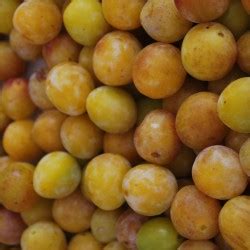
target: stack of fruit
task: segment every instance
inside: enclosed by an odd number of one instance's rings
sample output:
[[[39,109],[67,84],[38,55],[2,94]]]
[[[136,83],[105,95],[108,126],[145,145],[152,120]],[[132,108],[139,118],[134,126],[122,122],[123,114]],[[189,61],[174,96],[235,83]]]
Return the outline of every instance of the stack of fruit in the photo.
[[[2,0],[0,4],[0,139],[0,250],[165,250],[214,250],[222,249],[250,250],[250,30],[250,0],[40,0]]]

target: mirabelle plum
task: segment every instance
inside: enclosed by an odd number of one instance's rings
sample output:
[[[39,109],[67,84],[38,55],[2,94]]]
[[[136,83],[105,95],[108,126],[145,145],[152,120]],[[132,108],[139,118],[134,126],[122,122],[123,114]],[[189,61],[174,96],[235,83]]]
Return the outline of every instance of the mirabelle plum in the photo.
[[[10,210],[16,212],[21,212],[32,207],[39,199],[38,195],[35,192],[33,186],[33,175],[35,167],[30,164],[22,162],[13,162],[6,167],[1,174],[0,183],[1,194],[0,195],[0,199],[3,205]]]
[[[73,116],[80,115],[86,111],[86,100],[88,95],[91,91],[93,89],[94,85],[91,75],[84,68],[77,64],[72,62],[66,62],[57,65],[51,69],[47,77],[46,88],[46,93],[49,99],[58,110],[66,114]]]
[[[123,244],[118,242],[119,241],[114,241],[109,243],[102,249],[105,250],[127,250],[127,249]]]
[[[78,61],[81,66],[88,70],[92,77],[95,77],[94,72],[93,66],[93,62],[94,46],[87,46],[83,47],[79,55]]]
[[[51,68],[56,65],[63,62],[72,61],[73,61],[77,62],[81,47],[68,35],[66,34],[59,34],[59,35],[49,42],[43,46],[42,53],[44,59],[47,64],[48,68]]]
[[[143,215],[152,216],[158,215],[162,213],[169,208],[172,201],[177,191],[177,184],[176,180],[174,176],[169,170],[159,166],[151,164],[141,164],[134,167],[126,174],[123,180],[122,188],[124,196],[128,204],[133,210],[139,214]]]
[[[74,156],[81,159],[90,159],[97,155],[102,149],[103,145],[103,133],[89,118],[87,114],[80,116],[72,117],[68,117],[63,123],[61,128],[60,135],[62,143],[67,151],[71,153]]]
[[[24,161],[33,161],[37,160],[41,157],[42,153],[41,149],[40,149],[34,141],[31,135],[34,123],[32,120],[21,120],[10,123],[4,132],[3,137],[3,145],[4,149],[8,154],[9,156],[15,160]]]
[[[249,15],[250,13],[250,0],[241,0],[241,2],[244,8]]]
[[[226,127],[218,117],[217,108],[217,104],[219,96],[213,93],[207,92],[199,92],[188,97],[182,104],[177,113],[176,120],[176,130],[179,137],[184,144],[189,147],[193,149],[200,150],[212,145],[216,144],[221,143],[226,135],[227,131]],[[196,112],[191,112],[192,110],[196,110]]]
[[[16,30],[14,28],[11,32],[9,37],[11,46],[13,50],[17,53],[18,56],[24,60],[31,61],[35,60],[36,59],[40,56],[42,48],[40,45],[37,45],[30,42],[30,40],[29,40]]]
[[[240,149],[240,150],[239,154],[240,160],[241,165],[246,174],[250,177],[250,139],[247,139],[243,144]]]
[[[108,24],[105,20],[102,12],[102,8],[101,3],[97,0],[86,0],[84,1],[80,0],[74,0],[67,4],[63,13],[63,18],[65,27],[70,36],[77,42],[85,46],[91,46],[95,45],[98,40],[106,33],[108,32],[110,28]]]
[[[218,18],[219,17],[226,11],[229,5],[230,1],[228,0],[219,0],[221,1],[213,0],[202,0],[204,1],[196,0],[175,0],[175,3],[177,8],[180,12],[183,17],[192,22],[199,23],[204,22],[208,22]]]
[[[53,217],[57,224],[64,230],[68,232],[75,233],[82,232],[90,228],[90,222],[93,214],[95,210],[95,206],[86,199],[79,190],[77,190],[65,198],[55,200],[53,204],[52,213],[53,213]]]
[[[14,28],[21,34],[33,43],[38,45],[46,43],[52,39],[57,36],[61,29],[62,23],[62,17],[59,9],[53,1],[45,0],[42,1],[38,0],[34,0],[30,1],[26,1],[19,5],[15,12],[13,19]]]
[[[108,153],[104,153],[92,159],[87,165],[86,169],[83,173],[81,188],[82,188],[82,191],[95,205],[104,210],[113,210],[119,208],[123,204],[125,200],[123,196],[122,189],[122,182],[125,175],[131,167],[129,162],[122,156],[115,154]]]
[[[95,239],[95,237],[90,232],[86,232],[84,233],[75,235],[71,240],[69,243],[68,250],[103,250],[103,245]]]
[[[44,156],[39,162],[35,170],[33,179],[35,191],[41,196],[45,198],[51,198],[57,199],[65,197],[72,193],[77,187],[79,185],[81,177],[81,173],[80,168],[76,160],[72,156],[65,152],[55,151]]]
[[[184,82],[186,75],[184,68],[181,61],[181,55],[179,49],[174,46],[170,44],[160,43],[154,43],[145,47],[137,56],[134,63],[133,68],[133,80],[136,87],[140,93],[154,99],[158,99],[173,95],[175,93],[180,89]]]
[[[239,152],[241,147],[245,141],[249,138],[250,138],[250,134],[240,133],[236,132],[232,130],[231,129],[225,138],[224,142],[225,146],[226,146],[236,151],[237,152]]]
[[[209,250],[219,250],[219,247],[212,242],[213,241],[203,240],[198,241],[192,240],[186,240],[179,246],[177,250]]]
[[[139,230],[145,221],[146,222],[148,219],[148,217],[135,213],[132,209],[127,209],[126,211],[121,214],[116,223],[116,236],[117,240],[129,249],[136,249],[136,240],[137,234]]]
[[[132,129],[127,132],[119,134],[106,133],[104,136],[103,149],[105,153],[110,153],[119,154],[123,156],[128,160],[129,160],[131,164],[137,163],[140,159],[140,158],[136,150],[134,143],[134,129]]]
[[[4,110],[3,105],[2,98],[2,94],[0,91],[0,132],[3,132],[4,130],[8,125],[11,121],[11,119],[9,118]]]
[[[35,72],[30,76],[29,81],[28,87],[29,89],[29,93],[30,97],[35,105],[39,108],[43,110],[49,109],[53,108],[53,105],[48,98],[46,94],[46,89],[45,91],[46,86],[45,86],[47,75],[47,70],[42,68],[42,69],[39,70]]]
[[[238,57],[237,62],[239,66],[241,69],[242,70],[247,73],[250,74],[250,31],[248,31],[241,36],[237,42],[238,52]],[[250,24],[250,21],[249,22]]]
[[[137,55],[141,49],[141,44],[136,38],[136,37],[129,33],[124,31],[114,31],[107,34],[100,39],[95,47],[93,57],[93,67],[96,77],[103,83],[107,85],[114,86],[126,85],[132,81],[132,70],[133,64]]]
[[[0,41],[0,81],[2,81],[19,76],[24,72],[25,68],[25,64],[23,60],[15,53],[8,42]]]
[[[29,95],[28,85],[28,81],[26,79],[22,78],[14,78],[7,81],[3,84],[1,95],[3,108],[5,112],[11,119],[16,120],[24,119],[29,117],[34,113],[35,109],[36,108]]]
[[[250,94],[250,77],[244,77],[234,81],[226,87],[220,96],[218,103],[218,114],[221,120],[229,127],[233,130],[240,133],[250,133],[250,118],[249,120],[250,114],[249,104]]]
[[[197,79],[205,81],[212,81],[221,79],[229,73],[233,67],[236,60],[237,54],[237,49],[236,42],[231,31],[221,24],[213,22],[208,23],[202,23],[195,26],[187,33],[183,41],[182,46],[181,52],[182,62],[185,69],[190,75]]]
[[[122,210],[118,209],[110,211],[106,211],[99,209],[97,209],[94,213],[91,219],[91,233],[92,231],[94,237],[100,242],[104,243],[108,243],[114,240],[115,240],[116,234],[116,224],[118,219],[122,212]]]
[[[220,231],[223,237],[228,244],[234,249],[250,249],[250,241],[248,233],[250,229],[250,216],[249,212],[250,208],[250,196],[238,196],[226,202],[221,211],[219,217],[219,223]]]
[[[158,109],[153,111],[152,111],[146,116],[141,124],[137,128],[134,135],[134,141],[136,149],[139,155],[145,160],[156,164],[165,165],[169,163],[176,157],[180,150],[181,144],[176,132],[175,127],[175,117],[170,112],[163,110]]]
[[[0,242],[7,245],[12,245],[19,244],[20,242],[21,236],[26,227],[26,226],[22,219],[21,220],[20,214],[12,212],[6,209],[1,206],[0,209]]]
[[[21,246],[23,250],[33,250],[35,245],[35,250],[65,250],[67,249],[67,245],[65,236],[63,232],[55,223],[51,222],[42,221],[34,224],[30,226],[26,229],[22,235],[21,240]]]
[[[141,23],[146,32],[155,40],[157,41],[169,43],[175,42],[181,40],[187,32],[191,27],[192,23],[187,20],[183,17],[182,17],[180,13],[177,9],[175,5],[174,0],[148,0],[142,9],[140,16]]]
[[[67,117],[66,115],[58,111],[59,110],[51,109],[53,110],[48,110],[39,115],[37,119],[35,120],[34,125],[32,131],[32,137],[36,144],[42,149],[46,152],[58,151],[64,149],[60,136],[60,130],[62,125],[64,121]]]
[[[136,104],[132,96],[124,90],[122,89],[109,86],[103,86],[95,89],[88,95],[86,105],[87,111],[90,118],[97,126],[106,132],[111,133],[122,133],[126,132],[131,129],[134,125],[136,121],[136,117],[137,113]]]
[[[193,180],[198,189],[210,197],[223,200],[232,198],[239,195],[243,193],[247,185],[247,176],[244,172],[240,164],[239,157],[237,153],[231,149],[220,145],[215,145],[217,146],[212,146],[205,149],[199,153],[193,165],[192,172]]]
[[[193,185],[189,185],[184,187],[178,191],[172,203],[170,213],[172,222],[178,233],[188,239],[197,240],[207,240],[212,238],[218,234],[218,218],[221,207],[219,201],[216,200],[207,196],[201,192]]]
[[[52,220],[52,207],[53,201],[48,199],[40,198],[39,198],[38,202],[37,202],[31,207],[20,213],[23,220],[27,225],[31,225],[37,222],[45,220]]]
[[[140,27],[141,26],[140,19],[140,13],[143,7],[146,2],[146,0],[122,0],[118,1],[114,0],[103,0],[102,3],[102,10],[105,18],[109,24],[110,24],[117,29],[122,30],[132,30]]]

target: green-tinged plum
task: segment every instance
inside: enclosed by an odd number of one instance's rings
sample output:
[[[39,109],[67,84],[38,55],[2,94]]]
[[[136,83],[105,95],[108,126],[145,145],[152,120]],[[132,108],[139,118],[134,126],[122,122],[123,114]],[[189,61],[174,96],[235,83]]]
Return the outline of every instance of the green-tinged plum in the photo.
[[[250,177],[250,139],[247,139],[243,144],[240,149],[239,155],[240,159],[240,162],[243,169],[246,174]]]
[[[105,250],[128,250],[123,244],[118,242],[119,241],[114,241],[109,243],[102,249]]]
[[[143,225],[139,231],[137,237],[137,242],[136,240],[138,250],[176,250],[183,240],[182,237],[179,236],[172,223],[168,218],[158,217],[150,220]]]

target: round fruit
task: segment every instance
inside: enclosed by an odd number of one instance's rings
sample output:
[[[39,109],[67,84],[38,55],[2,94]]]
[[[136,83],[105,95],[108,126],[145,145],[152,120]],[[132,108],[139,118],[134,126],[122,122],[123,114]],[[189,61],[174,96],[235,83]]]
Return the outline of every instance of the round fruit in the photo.
[[[77,187],[79,185],[81,177],[81,173],[80,168],[76,160],[72,156],[65,152],[56,151],[58,152],[53,152],[46,155],[40,160],[35,170],[33,179],[35,191],[42,197],[47,198],[57,199],[65,197],[72,193]]]
[[[220,231],[223,237],[228,244],[234,249],[250,249],[249,229],[250,231],[250,216],[249,212],[250,208],[250,196],[239,196],[227,201],[227,202],[222,209],[219,216],[219,223]]]
[[[237,41],[238,51],[238,57],[237,62],[239,66],[241,69],[242,70],[247,73],[250,74],[250,31],[248,31],[240,37],[241,38]]]
[[[237,196],[243,193],[247,185],[247,177],[242,168],[240,163],[238,154],[231,149],[220,145],[215,145],[217,146],[212,146],[205,149],[199,153],[193,165],[192,172],[193,179],[195,184],[200,191],[209,196],[213,198],[223,200],[232,198]]]
[[[240,133],[236,132],[232,130],[230,130],[226,137],[224,141],[225,145],[226,146],[236,151],[237,152],[239,152],[241,147],[245,141],[249,138],[250,138],[250,134]]]
[[[67,249],[66,240],[65,236],[63,232],[55,223],[43,221],[44,222],[38,222],[30,226],[26,229],[22,235],[21,242],[21,246],[23,250],[33,250],[35,245],[35,250],[65,250]]]
[[[114,241],[109,243],[102,249],[105,250],[127,250],[127,249],[123,244],[116,241]]]
[[[93,214],[95,210],[95,206],[86,199],[79,190],[77,190],[65,198],[55,200],[53,204],[52,213],[53,213],[53,217],[56,223],[64,230],[68,232],[75,233],[82,232],[90,228],[90,222]]]
[[[185,69],[190,75],[197,79],[205,81],[213,81],[222,78],[228,74],[233,67],[236,60],[237,54],[237,48],[235,40],[232,34],[228,28],[218,23],[213,22],[209,23],[205,23],[199,24],[195,26],[188,32],[183,41],[182,46],[181,52],[182,62]]]
[[[218,234],[218,218],[221,207],[219,201],[216,200],[207,196],[201,192],[193,185],[189,185],[180,189],[177,193],[172,203],[170,213],[172,222],[178,233],[184,237],[188,239],[195,240],[206,240],[210,239],[214,237]]]
[[[198,241],[192,240],[186,240],[181,244],[177,250],[209,250],[219,250],[218,246],[213,243],[214,242],[203,240]]]
[[[244,133],[250,133],[250,118],[249,120],[250,114],[249,104],[250,98],[250,77],[244,77],[234,81],[226,87],[220,96],[218,103],[218,113],[221,120],[229,127],[233,130],[237,132]]]
[[[134,135],[134,141],[136,149],[139,155],[144,159],[149,162],[162,165],[165,165],[169,163],[176,157],[180,150],[181,144],[176,132],[175,127],[175,117],[170,112],[163,110],[158,109],[150,112],[144,119],[143,121],[137,128]]]
[[[100,128],[106,132],[111,133],[122,133],[126,132],[131,129],[134,125],[136,121],[137,111],[135,102],[132,96],[123,89],[107,86],[103,86],[95,89],[88,95],[87,100],[86,106],[88,114],[91,120]]]
[[[151,164],[141,164],[134,167],[126,174],[123,180],[122,188],[124,196],[129,206],[136,212],[142,215],[153,216],[161,214],[169,208],[172,201],[177,191],[177,184],[176,180],[174,176],[169,170],[159,166]]]
[[[86,111],[86,100],[88,95],[91,91],[93,89],[94,85],[91,75],[84,68],[77,64],[72,62],[66,62],[57,65],[51,69],[47,77],[46,88],[46,93],[48,97],[55,107],[60,111],[64,113],[69,115],[74,116],[82,114]]]
[[[246,174],[250,177],[250,139],[247,139],[244,143],[240,149],[239,155],[240,159],[240,162],[243,169]]]
[[[176,120],[176,130],[179,137],[184,144],[189,147],[193,149],[200,150],[212,145],[221,143],[224,138],[226,134],[227,130],[226,126],[222,123],[218,116],[217,109],[218,95],[208,92],[199,92],[188,97],[182,104],[177,113]],[[200,112],[191,112],[197,110]]]
[[[146,32],[151,36],[154,40],[162,42],[169,43],[175,42],[181,40],[187,32],[191,27],[192,23],[187,20],[183,17],[182,17],[180,13],[177,9],[175,5],[174,0],[148,0],[142,9],[140,16],[141,23]]]
[[[137,248],[140,250],[176,250],[181,243],[183,239],[179,236],[174,227],[169,219],[165,218],[158,217],[150,220],[143,225],[139,231],[137,237]]]
[[[120,207],[125,201],[123,196],[122,189],[122,182],[125,175],[131,167],[129,162],[123,157],[116,154],[106,153],[97,156],[88,163],[86,168],[83,174],[81,187],[83,192],[95,205],[104,210],[113,210]]]
[[[65,27],[71,37],[77,42],[85,46],[90,46],[95,45],[98,40],[109,30],[109,26],[105,20],[102,12],[102,8],[101,3],[97,0],[74,0],[69,3],[66,7],[63,13],[63,19]]]

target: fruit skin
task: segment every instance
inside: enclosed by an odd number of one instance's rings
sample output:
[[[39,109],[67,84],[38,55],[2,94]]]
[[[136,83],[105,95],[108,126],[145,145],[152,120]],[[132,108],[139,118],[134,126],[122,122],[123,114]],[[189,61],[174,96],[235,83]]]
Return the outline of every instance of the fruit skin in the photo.
[[[33,185],[33,176],[35,168],[34,166],[28,163],[22,162],[12,162],[9,166],[5,168],[1,174],[0,183],[1,192],[0,197],[1,203],[8,209],[15,212],[21,212],[26,210],[30,208],[38,202],[39,197],[35,191]]]
[[[62,23],[62,17],[59,8],[52,1],[46,0],[44,1],[37,0],[33,1],[26,1],[19,5],[14,15],[13,20],[13,24],[15,29],[21,34],[33,43],[39,45],[45,44],[52,39],[57,36],[61,29]]]
[[[1,206],[0,209],[0,242],[7,245],[14,245],[19,244],[21,237],[22,234],[26,227],[26,226],[19,214],[8,210]]]
[[[226,146],[232,149],[237,152],[239,152],[241,147],[243,144],[250,136],[249,134],[241,133],[236,132],[232,130],[231,129],[225,138],[224,141],[225,146]]]
[[[122,244],[117,241],[114,241],[109,243],[102,249],[105,250],[127,250],[127,248]]]
[[[224,146],[219,145],[215,145],[207,148],[200,152],[196,158],[192,170],[192,174],[193,180],[197,188],[205,194],[213,198],[222,200],[226,200],[237,196],[243,193],[247,185],[247,175],[244,173],[240,163],[239,156],[236,152],[231,149]]]
[[[135,213],[133,210],[129,208],[121,214],[116,223],[116,237],[118,241],[119,242],[123,244],[126,248],[127,249],[136,249],[136,242],[137,234],[142,225],[149,219],[148,217]]]
[[[195,240],[207,240],[212,238],[218,234],[218,218],[221,207],[219,201],[215,199],[211,198],[207,196],[201,192],[193,185],[189,185],[180,189],[177,193],[171,205],[170,213],[172,222],[178,233],[184,237],[188,239]]]
[[[250,37],[250,31],[248,31],[241,36],[237,42],[238,52],[238,57],[237,62],[242,71],[246,72],[246,73],[250,74]]]
[[[63,14],[63,19],[65,27],[70,36],[77,42],[85,46],[91,46],[95,45],[98,40],[106,33],[108,32],[110,28],[108,24],[105,20],[102,11],[102,7],[100,2],[96,0],[88,0],[84,1],[80,0],[74,0],[69,3],[66,7]]]
[[[79,55],[78,62],[78,63],[88,71],[95,80],[95,76],[93,68],[93,62],[94,46],[84,46],[81,50]]]
[[[21,216],[26,225],[31,225],[39,221],[46,220],[51,221],[52,219],[52,207],[53,201],[48,199],[40,198],[39,199],[32,207],[31,207],[22,212],[21,211]]]
[[[20,76],[25,70],[25,64],[23,60],[15,53],[8,42],[1,41],[0,44],[0,81],[4,81],[10,79],[8,78],[12,78]]]
[[[243,6],[241,2],[242,1],[234,0],[230,0],[230,4],[229,7],[222,17],[220,17],[217,21],[221,23],[227,27],[233,34],[236,38],[240,37],[241,35],[249,29],[250,22],[250,18]]]
[[[150,220],[143,225],[139,231],[137,237],[137,248],[140,250],[173,250],[177,249],[183,240],[179,236],[170,220],[167,218],[157,217]]]
[[[14,29],[12,29],[11,34],[10,32],[9,38],[11,46],[13,49],[18,55],[18,56],[24,60],[28,61],[32,61],[36,59],[40,56],[42,48],[40,45],[36,45],[32,43],[26,38],[24,36]]]
[[[122,189],[125,198],[129,206],[137,213],[142,215],[151,216],[159,215],[168,209],[177,191],[177,184],[176,180],[174,176],[168,169],[161,167],[157,165],[149,164],[142,164],[134,167],[128,171],[123,180]]]
[[[181,40],[187,32],[191,27],[192,23],[182,17],[175,5],[174,0],[148,0],[142,9],[140,16],[141,24],[144,29],[149,35],[151,37],[155,40],[160,42],[171,43]]]
[[[3,108],[5,112],[11,119],[15,120],[19,120],[23,119],[28,118],[33,114],[36,108],[29,95],[28,86],[28,82],[26,79],[22,78],[13,78],[3,83],[1,95],[2,100]]]
[[[55,200],[53,204],[52,211],[53,217],[57,224],[64,230],[68,232],[75,233],[85,231],[90,228],[90,222],[93,214],[95,210],[95,206],[85,198],[82,194],[80,190],[76,190],[76,191],[72,193],[68,196],[64,198]]]
[[[135,36],[128,32],[122,31],[113,31],[103,36],[98,42],[95,47],[93,57],[93,67],[96,77],[103,83],[110,86],[119,86],[129,84],[132,80],[132,66],[135,60],[136,56],[140,51],[142,46]]]
[[[95,89],[88,95],[86,103],[86,108],[90,119],[101,129],[106,132],[111,133],[123,133],[129,131],[133,127],[136,122],[137,115],[137,111],[136,104],[133,98],[129,93],[122,89],[109,86],[102,86]]]
[[[62,198],[67,196],[71,193],[76,189],[80,182],[81,174],[80,168],[76,160],[69,154],[65,152],[57,151],[52,152],[46,155],[39,161],[34,173],[33,181],[34,188],[37,193],[41,196],[45,198],[56,199]]]
[[[40,109],[44,110],[53,108],[53,105],[48,98],[46,94],[46,88],[45,83],[46,85],[47,72],[48,74],[47,70],[42,68],[43,69],[38,70],[35,72],[30,76],[28,85],[30,98],[31,98],[33,103]]]
[[[244,77],[238,79],[234,81],[226,87],[220,96],[218,102],[218,106],[217,106],[219,118],[223,121],[224,125],[225,124],[233,130],[240,133],[250,133],[250,121],[249,119],[250,115],[250,111],[248,105],[250,98],[250,77]]]
[[[42,221],[34,224],[30,226],[26,229],[22,235],[21,240],[21,248],[24,250],[33,250],[35,245],[36,250],[65,250],[67,249],[67,245],[65,236],[62,230],[54,223],[52,222]]]
[[[241,0],[243,6],[248,14],[250,14],[250,1],[248,0]]]
[[[199,249],[206,250],[219,250],[219,247],[213,243],[214,242],[204,240],[198,241],[190,240],[186,240],[179,246],[177,250],[201,250]]]
[[[122,30],[132,30],[140,27],[141,26],[140,19],[140,13],[143,7],[146,2],[146,0],[122,0],[118,1],[114,0],[105,0],[103,1],[102,2],[102,11],[107,22],[117,29]]]
[[[10,123],[4,132],[3,137],[3,146],[8,155],[15,160],[22,161],[26,161],[31,162],[37,160],[41,157],[42,153],[42,151],[37,145],[32,138],[31,132],[34,125],[34,121],[27,119],[25,120],[20,120]]]
[[[103,249],[103,245],[95,239],[92,233],[88,232],[83,232],[85,233],[78,234],[73,237],[69,243],[68,250],[101,250]]]
[[[57,109],[63,113],[73,116],[80,115],[86,112],[86,101],[87,97],[91,91],[94,87],[94,83],[92,78],[88,71],[86,70],[78,64],[73,62],[65,62],[57,65],[50,70],[46,82],[46,93],[49,99]]]
[[[15,11],[21,1],[19,0],[9,0],[7,1],[3,1],[1,2],[0,11],[0,17],[1,21],[0,26],[0,34],[8,34],[10,33],[13,26],[12,19]]]
[[[81,189],[85,196],[89,199],[98,207],[104,210],[110,211],[119,208],[123,204],[125,200],[123,196],[122,189],[122,182],[125,175],[129,170],[131,166],[127,159],[117,154],[105,153],[95,157],[88,163],[86,168],[83,173],[82,180]]]
[[[63,62],[72,61],[77,61],[79,53],[81,48],[80,45],[75,42],[69,35],[65,34],[59,34],[58,36],[44,45],[43,44],[42,53],[43,57],[47,64],[48,68],[51,68],[56,65]]]
[[[247,139],[243,144],[240,149],[239,156],[241,165],[244,171],[248,176],[249,178],[250,176],[250,139]]]
[[[176,157],[179,152],[181,148],[181,144],[176,132],[175,127],[175,117],[169,112],[162,109],[158,109],[153,111],[152,111],[145,117],[143,121],[136,129],[134,136],[134,141],[136,149],[139,155],[144,159],[149,162],[161,165],[165,165],[169,163]]]
[[[110,211],[105,211],[100,209],[96,209],[91,219],[91,231],[93,235],[99,242],[104,243],[108,243],[116,239],[116,224],[118,219],[122,212],[122,209],[118,209]]]
[[[206,81],[211,81],[218,80],[222,78],[228,74],[231,70],[236,60],[237,54],[237,49],[236,42],[231,31],[221,24],[214,22],[210,22],[208,23],[203,23],[195,25],[186,35],[183,41],[181,51],[182,62],[185,69],[190,75],[199,80]]]
[[[207,147],[212,145],[221,143],[226,135],[227,131],[226,127],[218,117],[217,109],[218,95],[208,92],[199,92],[188,97],[182,104],[179,109],[177,113],[175,124],[177,133],[181,141],[187,146],[193,149],[197,150],[201,150]],[[199,110],[199,112],[189,112],[192,110]]]
[[[230,1],[228,0],[223,0],[219,1],[215,0],[207,0],[203,1],[195,0],[175,0],[175,3],[177,8],[180,12],[183,17],[192,22],[199,23],[208,22],[216,19],[222,15],[227,9],[229,5]]]
[[[102,150],[103,146],[103,133],[89,118],[86,113],[85,115],[73,117],[69,117],[65,119],[61,127],[60,136],[63,145],[65,149],[69,152],[75,157],[82,159],[90,159],[97,155]]]
[[[62,125],[64,121],[67,117],[66,115],[54,109],[49,110],[45,111],[38,116],[34,123],[34,125],[32,131],[32,137],[33,139],[39,147],[48,153],[53,151],[57,151],[64,150],[64,148],[61,141],[60,134],[60,130]]]
[[[162,43],[153,43],[147,46],[140,51],[135,60],[133,67],[133,80],[135,85],[139,92],[153,99],[157,99],[164,98],[170,96],[174,94],[180,89],[184,82],[186,75],[184,68],[181,61],[181,55],[179,49],[170,44]]]
[[[250,229],[250,216],[249,212],[250,208],[250,200],[249,196],[238,196],[226,202],[221,211],[219,217],[219,223],[220,231],[223,237],[228,244],[234,249],[249,249],[250,247],[249,233]]]

